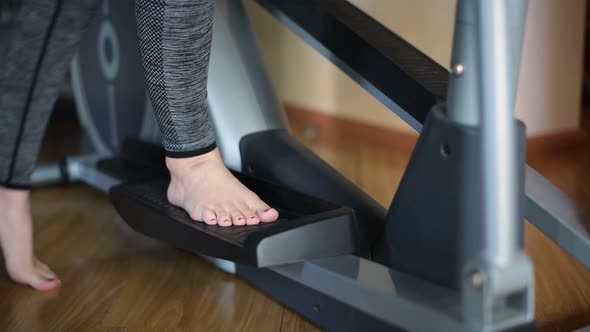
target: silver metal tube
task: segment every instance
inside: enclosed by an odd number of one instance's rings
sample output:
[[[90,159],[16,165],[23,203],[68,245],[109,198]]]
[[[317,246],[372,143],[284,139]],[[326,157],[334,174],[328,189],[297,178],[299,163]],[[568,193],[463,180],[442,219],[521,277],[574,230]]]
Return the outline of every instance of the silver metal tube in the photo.
[[[247,134],[272,129],[288,129],[288,123],[279,98],[275,91],[261,54],[242,0],[218,0],[216,4],[212,50],[209,71],[208,90],[209,114],[216,133],[216,141],[227,167],[240,171],[242,166],[242,162],[239,147],[240,140]]]
[[[39,165],[35,167],[34,171],[31,176],[31,183],[33,187],[39,187],[49,185],[57,184],[63,182],[61,167],[59,163],[50,163],[52,164]]]
[[[479,95],[478,86],[479,80],[477,44],[478,38],[476,3],[470,0],[458,0],[457,5],[450,74],[446,112],[449,119],[465,125],[475,126],[479,124]]]
[[[512,31],[514,26],[522,27],[525,15],[516,13],[510,14],[510,10],[525,11],[526,1],[502,0],[479,0],[477,7],[479,26],[480,99],[482,142],[482,158],[483,174],[482,179],[484,236],[484,254],[487,260],[494,264],[504,265],[509,263],[517,249],[517,224],[519,216],[518,173],[516,168],[517,148],[516,130],[513,117],[518,66],[520,54],[520,46],[511,41],[515,33],[522,33],[522,28]],[[522,41],[522,36],[516,39]]]

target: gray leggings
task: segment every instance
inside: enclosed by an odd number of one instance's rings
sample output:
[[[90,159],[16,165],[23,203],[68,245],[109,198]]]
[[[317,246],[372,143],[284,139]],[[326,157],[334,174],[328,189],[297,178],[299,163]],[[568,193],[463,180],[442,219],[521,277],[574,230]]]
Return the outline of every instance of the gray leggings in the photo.
[[[0,186],[14,188],[28,188],[40,145],[53,105],[58,97],[60,84],[64,78],[85,28],[100,4],[100,0],[25,0],[13,1],[7,3],[15,3],[15,12],[9,21],[0,24]],[[215,149],[214,134],[208,118],[206,83],[212,32],[214,0],[135,0],[137,27],[146,83],[162,134],[162,143],[168,156],[176,158],[195,156]]]

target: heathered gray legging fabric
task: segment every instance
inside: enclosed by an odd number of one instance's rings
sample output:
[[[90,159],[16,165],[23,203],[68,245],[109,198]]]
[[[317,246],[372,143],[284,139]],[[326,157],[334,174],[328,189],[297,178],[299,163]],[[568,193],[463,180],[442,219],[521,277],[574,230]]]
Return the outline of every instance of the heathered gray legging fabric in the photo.
[[[100,0],[21,0],[15,15],[7,26],[0,26],[0,119],[0,185],[13,188],[28,188],[39,148],[52,107],[59,93],[59,86],[64,77],[85,27],[100,4]],[[214,135],[207,116],[206,83],[212,30],[214,0],[136,0],[136,10],[137,26],[147,85],[162,133],[164,149],[169,157],[188,157],[208,152],[215,148]]]
[[[17,188],[28,186],[39,148],[49,118],[50,112],[59,92],[59,88],[83,31],[99,4],[98,0],[63,0],[59,1],[39,0],[23,0],[18,2],[12,1],[14,12],[9,22],[2,23],[0,42],[0,144],[0,185]]]
[[[208,118],[206,82],[211,44],[214,7],[215,0],[136,0],[136,15],[139,40],[147,86],[163,138],[163,144],[168,157],[183,157],[192,156],[208,152],[215,148],[214,134]]]

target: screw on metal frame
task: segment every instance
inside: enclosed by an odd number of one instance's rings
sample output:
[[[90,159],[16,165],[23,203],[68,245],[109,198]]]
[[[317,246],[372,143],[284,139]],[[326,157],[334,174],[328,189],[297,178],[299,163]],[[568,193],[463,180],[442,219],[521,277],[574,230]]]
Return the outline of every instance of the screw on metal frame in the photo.
[[[478,270],[471,270],[467,275],[467,277],[469,285],[475,289],[479,289],[483,288],[484,282],[484,276],[482,272]]]
[[[458,77],[462,75],[464,72],[464,68],[463,64],[458,63],[460,64],[456,64],[451,67],[451,74]]]

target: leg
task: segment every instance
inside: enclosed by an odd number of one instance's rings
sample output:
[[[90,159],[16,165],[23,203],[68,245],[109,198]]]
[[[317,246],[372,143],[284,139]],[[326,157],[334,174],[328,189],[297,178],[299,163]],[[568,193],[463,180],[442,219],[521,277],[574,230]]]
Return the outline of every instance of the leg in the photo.
[[[3,65],[0,74],[0,167],[0,241],[6,267],[11,278],[20,283],[28,284],[37,289],[46,290],[59,286],[59,280],[49,268],[35,258],[33,251],[33,242],[31,216],[29,209],[29,194],[30,178],[51,109],[58,95],[60,84],[64,77],[83,30],[97,4],[97,0],[66,0],[56,1],[34,0],[23,0],[11,21],[2,28],[3,37],[0,41],[0,48],[3,53]]]
[[[171,182],[168,189],[168,198],[171,203],[185,209],[194,220],[223,226],[253,224],[275,221],[278,217],[278,212],[267,205],[238,181],[226,168],[215,145],[214,133],[209,122],[207,111],[207,73],[211,43],[214,5],[214,0],[183,1],[179,0],[136,0],[136,11],[140,44],[147,85],[163,137],[163,144],[167,154],[166,163],[171,174]]]

